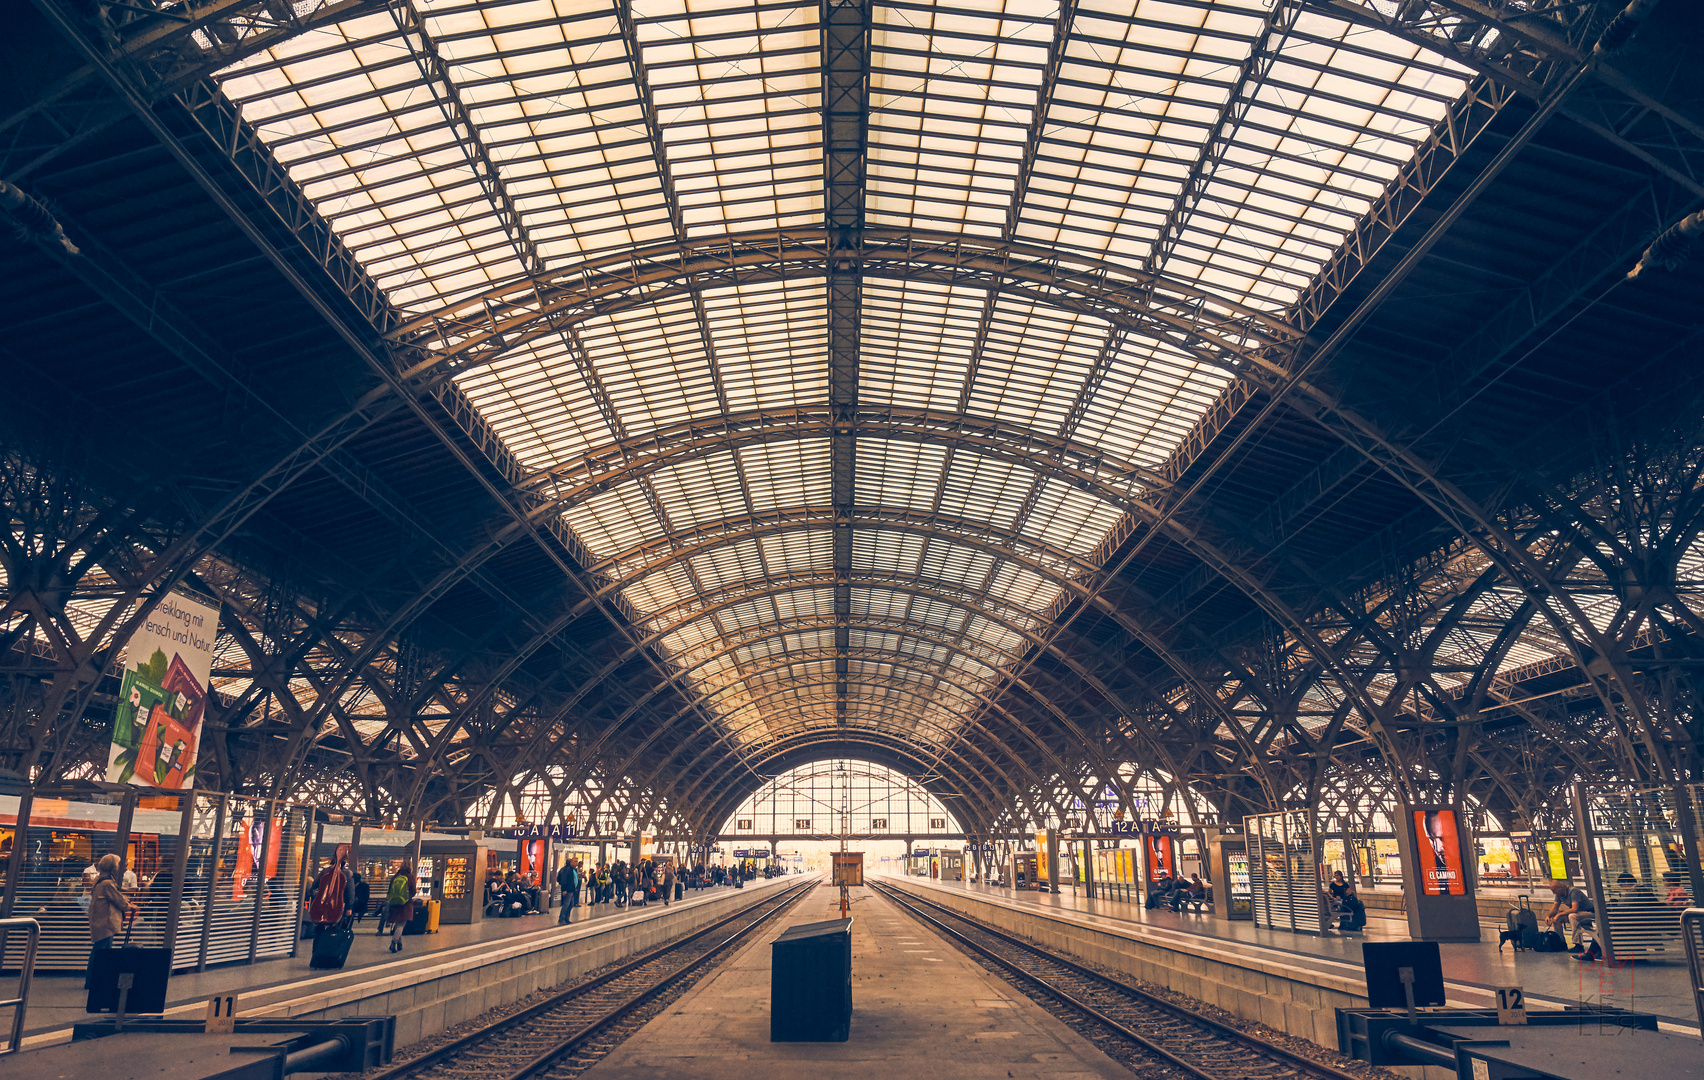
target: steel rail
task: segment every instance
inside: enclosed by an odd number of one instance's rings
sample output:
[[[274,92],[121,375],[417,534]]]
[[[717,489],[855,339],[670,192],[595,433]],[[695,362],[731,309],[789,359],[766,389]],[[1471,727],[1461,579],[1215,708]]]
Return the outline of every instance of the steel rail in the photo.
[[[505,1080],[523,1080],[584,1039],[656,995],[679,976],[698,967],[750,933],[814,888],[818,882],[811,881],[783,891],[779,896],[766,896],[718,921],[648,951],[591,980],[581,982],[529,1007],[484,1025],[426,1053],[373,1074],[364,1080],[400,1080],[452,1059],[492,1037],[508,1033],[549,1012],[608,985],[720,929],[769,903],[773,908],[715,945],[684,967],[672,969],[665,976],[576,1030],[545,1053],[536,1056],[515,1072],[508,1074]]]
[[[1280,1045],[1178,1005],[1115,978],[1064,959],[1012,935],[934,903],[910,895],[885,884],[871,883],[871,887],[914,917],[1058,1001],[1080,1011],[1200,1080],[1227,1080],[1226,1073],[1207,1072],[1151,1038],[1136,1031],[1027,968],[1004,957],[922,910],[926,906],[966,923],[977,930],[1022,951],[1033,954],[1084,979],[1136,1000],[1142,1005],[1203,1028],[1254,1053],[1276,1059],[1307,1074],[1337,1080],[1363,1080],[1352,1074],[1299,1054]]]

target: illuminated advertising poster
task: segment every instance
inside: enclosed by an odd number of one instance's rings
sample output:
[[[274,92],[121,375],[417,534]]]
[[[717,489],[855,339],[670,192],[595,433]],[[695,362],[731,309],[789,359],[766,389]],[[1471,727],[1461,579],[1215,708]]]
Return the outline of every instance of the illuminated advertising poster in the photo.
[[[1155,881],[1164,873],[1172,877],[1176,877],[1172,837],[1159,835],[1147,835],[1145,839],[1149,881]]]
[[[1036,860],[1037,869],[1036,874],[1038,882],[1050,881],[1048,858],[1047,834],[1044,829],[1035,833],[1037,847]]]
[[[1551,840],[1546,843],[1546,851],[1547,861],[1550,877],[1555,880],[1566,881],[1570,879],[1564,845],[1561,840]]]
[[[1417,880],[1422,893],[1434,896],[1465,896],[1466,888],[1455,810],[1445,808],[1412,811],[1416,838]]]
[[[160,602],[128,640],[106,772],[107,782],[179,790],[192,788],[200,733],[219,622],[219,609],[174,591]]]

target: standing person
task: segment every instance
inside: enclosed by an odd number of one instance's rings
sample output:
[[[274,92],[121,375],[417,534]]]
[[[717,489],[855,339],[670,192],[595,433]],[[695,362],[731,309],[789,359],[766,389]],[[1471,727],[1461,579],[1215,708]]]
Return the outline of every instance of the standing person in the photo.
[[[340,858],[330,863],[318,876],[310,890],[309,919],[316,927],[316,936],[341,921],[354,903],[353,885],[348,875],[346,863]]]
[[[354,899],[354,920],[358,922],[368,913],[371,902],[371,886],[362,874],[357,871],[352,874]]]
[[[574,859],[569,858],[558,872],[557,879],[562,899],[562,907],[559,916],[559,924],[566,925],[571,924],[573,909],[579,904],[581,884],[578,868]]]
[[[388,919],[392,939],[388,951],[394,953],[402,950],[403,944],[401,940],[405,926],[412,920],[416,887],[411,863],[405,860],[390,880],[387,890]]]
[[[673,898],[676,877],[675,867],[672,861],[665,864],[662,877],[662,883],[663,901],[666,908]]]
[[[629,868],[626,862],[618,860],[612,870],[612,879],[617,907],[627,907],[629,900],[628,890],[629,884]]]
[[[117,936],[135,916],[136,909],[119,888],[121,861],[118,855],[109,853],[98,860],[87,913],[91,932],[92,946],[85,981],[85,989],[92,983],[92,970],[96,953],[113,947]]]

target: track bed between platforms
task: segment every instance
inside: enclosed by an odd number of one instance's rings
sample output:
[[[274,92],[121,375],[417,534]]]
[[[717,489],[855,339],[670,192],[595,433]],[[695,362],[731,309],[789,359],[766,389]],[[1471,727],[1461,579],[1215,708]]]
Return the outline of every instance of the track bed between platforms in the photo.
[[[1006,1076],[1019,1080],[1129,1080],[1131,1073],[1027,998],[1020,995],[865,886],[852,889],[853,1015],[850,1040],[843,1043],[770,1043],[770,941],[785,928],[777,924],[586,1073],[583,1080],[737,1080],[768,1077],[804,1077],[810,1080],[870,1080],[874,1077],[926,1077],[930,1080],[981,1080]],[[817,922],[839,916],[835,890],[820,890],[788,914],[786,924]]]
[[[724,919],[544,996],[520,1009],[480,1018],[477,1024],[379,1072],[366,1074],[366,1080],[448,1080],[474,1075],[487,1080],[528,1080],[535,1077],[565,1080],[576,1077],[725,959],[726,955],[784,914],[815,888],[815,880],[807,880],[776,894],[761,896]]]
[[[1305,1045],[1287,1046],[1141,988],[1111,974],[1061,958],[1025,940],[916,897],[877,885],[877,890],[924,925],[941,934],[1084,1035],[1109,1054],[1143,1076],[1181,1076],[1199,1080],[1244,1080],[1249,1077],[1298,1080],[1360,1080],[1365,1077],[1391,1075]]]

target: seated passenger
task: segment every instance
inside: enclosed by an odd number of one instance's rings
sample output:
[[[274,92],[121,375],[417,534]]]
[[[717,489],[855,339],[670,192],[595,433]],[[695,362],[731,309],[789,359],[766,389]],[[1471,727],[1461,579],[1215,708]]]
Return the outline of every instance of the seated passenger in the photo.
[[[1159,876],[1150,886],[1145,907],[1150,910],[1167,901],[1170,895],[1175,889],[1175,882],[1168,872],[1162,870]]]
[[[1188,883],[1180,883],[1178,888],[1171,895],[1171,907],[1173,911],[1181,911],[1185,903],[1203,901],[1207,900],[1207,891],[1198,874],[1192,874]]]
[[[528,911],[528,898],[517,873],[510,870],[505,876],[503,881],[497,892],[500,908],[499,913],[501,917],[519,917]]]
[[[1585,890],[1572,886],[1570,882],[1553,880],[1548,883],[1554,897],[1553,904],[1541,921],[1548,929],[1560,933],[1566,927],[1571,933],[1570,952],[1583,961],[1601,959],[1601,953],[1594,938],[1589,949],[1582,943],[1582,930],[1595,929],[1595,905]]]
[[[1363,929],[1366,923],[1365,906],[1358,898],[1353,887],[1347,883],[1343,871],[1335,871],[1328,889],[1333,913],[1340,916],[1340,929],[1355,931]]]

